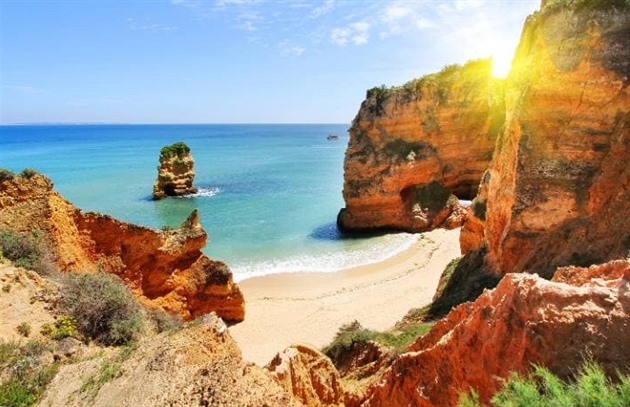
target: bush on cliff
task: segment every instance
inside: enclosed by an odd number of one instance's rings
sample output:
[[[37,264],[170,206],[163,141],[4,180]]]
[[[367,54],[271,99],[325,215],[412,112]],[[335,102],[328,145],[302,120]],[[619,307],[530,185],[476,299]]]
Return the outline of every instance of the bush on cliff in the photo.
[[[180,157],[190,152],[189,146],[183,142],[177,142],[169,146],[164,146],[160,151],[160,156],[164,158],[169,158],[175,156]]]
[[[15,266],[24,268],[35,271],[40,274],[47,275],[54,273],[56,269],[51,259],[52,255],[50,249],[41,236],[39,232],[34,232],[30,235],[24,234],[20,234],[10,230],[0,230],[0,258],[3,257],[11,261]]]
[[[60,295],[60,307],[76,320],[79,332],[101,344],[108,345],[118,345],[125,344],[137,338],[143,329],[144,322],[140,305],[127,288],[116,276],[100,272],[95,274],[79,273],[69,273],[66,277]]]
[[[369,341],[373,341],[387,347],[391,348],[396,352],[401,352],[405,350],[407,346],[419,336],[427,333],[433,324],[424,322],[417,324],[410,324],[392,331],[379,332],[364,328],[356,319],[353,322],[342,325],[337,332],[332,342],[322,350],[335,364],[342,359],[344,354],[352,350],[354,346],[364,344]]]
[[[51,349],[47,343],[41,341],[31,340],[24,345],[14,342],[0,342],[0,378],[0,406],[24,407],[34,405],[41,396],[49,382],[54,378],[58,368],[58,363],[46,364],[44,354],[49,353]]]
[[[503,387],[491,400],[491,405],[497,407],[541,407],[546,406],[579,407],[625,407],[630,406],[630,376],[619,374],[617,384],[608,379],[600,366],[592,362],[586,362],[582,367],[573,381],[563,381],[557,377],[544,367],[535,366],[532,373],[526,376],[513,374],[504,382]],[[484,405],[479,401],[477,394],[473,391],[470,395],[464,394],[458,403],[458,407],[480,407]]]
[[[0,181],[9,180],[13,179],[15,177],[15,173],[12,171],[4,168],[0,168]]]

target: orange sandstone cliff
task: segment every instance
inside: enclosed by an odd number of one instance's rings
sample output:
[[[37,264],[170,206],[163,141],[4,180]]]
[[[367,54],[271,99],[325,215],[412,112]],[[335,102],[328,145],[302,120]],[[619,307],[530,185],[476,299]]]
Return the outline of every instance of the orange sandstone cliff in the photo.
[[[345,158],[343,194],[346,206],[339,214],[338,223],[343,230],[391,229],[421,231],[443,226],[458,227],[466,210],[459,206],[456,197],[470,199],[476,195],[482,173],[487,169],[494,148],[496,137],[504,121],[503,83],[491,77],[491,60],[471,61],[463,66],[450,66],[437,73],[414,80],[399,88],[390,89],[383,87],[370,89],[350,129],[350,139]]]
[[[143,302],[151,306],[157,306],[188,319],[213,311],[226,320],[234,322],[244,320],[244,299],[239,289],[233,281],[231,272],[225,263],[211,260],[200,251],[206,245],[207,235],[200,225],[196,210],[177,230],[159,231],[119,221],[107,215],[82,212],[53,190],[53,184],[47,177],[38,174],[30,177],[17,176],[0,181],[0,228],[29,233],[36,229],[41,231],[53,250],[55,264],[64,272],[69,270],[92,272],[99,270],[117,274]]]
[[[502,273],[527,271],[549,275],[557,266],[594,264],[626,256],[630,249],[630,100],[630,7],[627,2],[612,0],[568,6],[553,2],[527,19],[506,86],[506,122],[488,172],[482,179],[480,195],[473,204],[473,213],[462,231],[462,249],[467,252],[487,245],[486,263],[492,271]]]

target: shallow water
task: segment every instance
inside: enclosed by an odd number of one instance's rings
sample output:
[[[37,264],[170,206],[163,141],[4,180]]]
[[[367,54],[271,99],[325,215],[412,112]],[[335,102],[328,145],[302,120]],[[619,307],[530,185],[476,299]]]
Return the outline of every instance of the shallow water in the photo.
[[[194,208],[199,209],[202,224],[208,233],[210,241],[204,250],[209,256],[229,263],[237,280],[256,275],[293,271],[331,271],[382,260],[408,248],[416,238],[406,233],[359,239],[345,238],[336,231],[335,222],[338,211],[342,207],[343,159],[347,141],[347,125],[78,125],[74,126],[0,126],[0,166],[16,171],[29,167],[44,173],[54,181],[56,189],[81,209],[107,213],[124,220],[156,228],[179,225]],[[151,196],[160,147],[177,141],[184,141],[190,146],[195,159],[196,185],[200,191],[195,196],[152,201]],[[339,141],[326,140],[327,134],[339,134]]]

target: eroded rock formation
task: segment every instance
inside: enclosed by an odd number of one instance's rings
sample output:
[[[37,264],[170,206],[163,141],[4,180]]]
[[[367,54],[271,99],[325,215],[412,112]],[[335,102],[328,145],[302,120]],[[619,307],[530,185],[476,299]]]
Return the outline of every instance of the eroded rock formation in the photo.
[[[182,196],[196,193],[198,189],[192,185],[195,177],[194,166],[194,160],[190,152],[190,148],[183,142],[179,142],[171,145],[163,147],[160,152],[158,171],[158,175],[153,187],[153,199],[161,199],[167,196]]]
[[[298,400],[306,406],[343,406],[343,392],[340,385],[339,374],[328,357],[316,349],[308,345],[293,345],[275,356],[273,360],[266,367],[283,387]]]
[[[56,264],[64,271],[72,270],[92,272],[98,269],[118,275],[142,301],[151,306],[157,306],[188,319],[213,311],[227,321],[241,321],[244,317],[244,302],[242,294],[232,279],[232,273],[224,263],[211,260],[200,251],[206,245],[207,235],[200,225],[196,210],[177,230],[159,231],[119,221],[109,216],[96,213],[84,213],[54,191],[52,182],[43,175],[35,175],[29,178],[16,176],[11,179],[0,181],[0,227],[24,233],[31,233],[34,228],[42,232],[53,250]]]
[[[512,372],[526,372],[533,363],[548,367],[552,372],[564,378],[570,377],[586,355],[590,355],[612,376],[618,369],[627,372],[630,365],[630,337],[627,332],[630,321],[630,264],[624,260],[583,270],[559,270],[558,275],[583,275],[578,279],[559,277],[556,282],[547,281],[535,275],[523,274],[507,274],[494,290],[485,292],[475,302],[462,304],[435,324],[431,332],[411,345],[408,352],[400,355],[386,372],[368,390],[362,405],[371,406],[447,406],[456,405],[461,392],[473,387],[485,402],[500,388],[500,378],[506,378]]]
[[[502,273],[527,271],[550,275],[557,266],[594,264],[626,256],[630,249],[630,124],[630,95],[628,89],[630,78],[630,9],[627,2],[611,0],[586,4],[564,5],[554,2],[528,18],[506,86],[507,121],[488,172],[483,181],[477,203],[484,216],[471,217],[462,234],[462,248],[465,252],[487,245],[487,264],[493,271]]]
[[[369,90],[350,130],[350,139],[344,163],[344,199],[347,207],[341,211],[338,221],[340,227],[345,230],[390,229],[421,231],[443,226],[455,227],[460,225],[465,212],[455,197],[470,199],[475,196],[481,175],[487,168],[491,158],[496,138],[504,120],[503,82],[491,77],[491,60],[472,61],[462,67],[450,66],[440,72],[414,80],[399,88],[389,89],[382,87]]]

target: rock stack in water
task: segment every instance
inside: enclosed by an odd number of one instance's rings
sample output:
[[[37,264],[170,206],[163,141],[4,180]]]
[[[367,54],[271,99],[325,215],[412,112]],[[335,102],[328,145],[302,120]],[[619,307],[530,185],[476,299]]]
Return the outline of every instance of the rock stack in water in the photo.
[[[190,148],[184,142],[178,142],[168,146],[164,146],[160,152],[160,164],[158,168],[158,175],[153,187],[153,198],[157,200],[170,196],[181,196],[196,193],[198,189],[193,186],[193,181],[195,176],[194,169],[194,160],[190,152]]]

